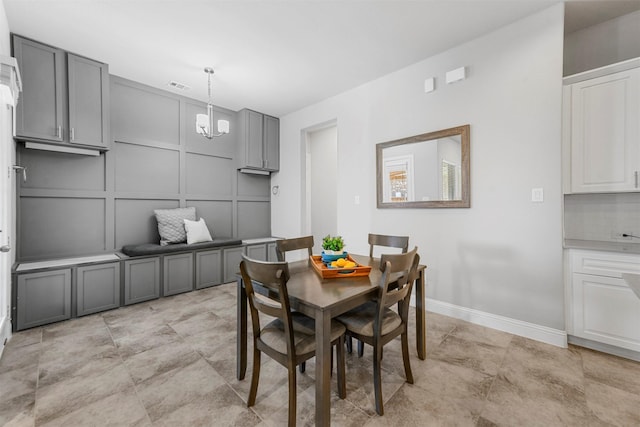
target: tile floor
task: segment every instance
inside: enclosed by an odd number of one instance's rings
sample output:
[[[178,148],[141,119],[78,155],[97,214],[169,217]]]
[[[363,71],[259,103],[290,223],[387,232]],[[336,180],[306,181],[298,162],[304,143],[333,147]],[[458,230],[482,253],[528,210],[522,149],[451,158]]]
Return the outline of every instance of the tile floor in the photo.
[[[0,425],[11,426],[233,426],[286,426],[288,392],[286,370],[264,356],[256,406],[246,408],[251,366],[244,382],[235,380],[235,283],[161,299],[18,333],[9,341],[0,360]],[[414,344],[410,347],[415,384],[405,384],[399,341],[385,347],[383,382],[385,415],[379,418],[374,411],[370,348],[365,348],[365,356],[347,355],[347,398],[341,401],[334,392],[332,403],[332,426],[426,426],[457,425],[494,426],[640,425],[640,363],[574,347],[562,349],[436,314],[427,313],[427,360],[418,360]],[[298,374],[298,426],[314,425],[314,360],[310,360],[305,374]]]

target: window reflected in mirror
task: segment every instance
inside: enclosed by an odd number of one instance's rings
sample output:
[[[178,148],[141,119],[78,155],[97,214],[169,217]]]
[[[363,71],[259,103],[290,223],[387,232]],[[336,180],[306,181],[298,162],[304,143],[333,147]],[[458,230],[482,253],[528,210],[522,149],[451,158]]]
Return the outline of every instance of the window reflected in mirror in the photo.
[[[377,144],[376,148],[377,162],[377,185],[378,207],[384,208],[391,207],[423,208],[436,207],[469,207],[469,125],[424,134],[398,140]]]

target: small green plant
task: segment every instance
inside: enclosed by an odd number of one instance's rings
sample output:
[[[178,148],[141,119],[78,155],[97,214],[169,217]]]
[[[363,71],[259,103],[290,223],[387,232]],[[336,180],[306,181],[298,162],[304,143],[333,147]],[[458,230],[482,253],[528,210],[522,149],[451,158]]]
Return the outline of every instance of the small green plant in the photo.
[[[339,251],[337,252],[342,251],[345,245],[343,240],[341,236],[332,237],[328,235],[323,238],[322,245],[323,250]]]

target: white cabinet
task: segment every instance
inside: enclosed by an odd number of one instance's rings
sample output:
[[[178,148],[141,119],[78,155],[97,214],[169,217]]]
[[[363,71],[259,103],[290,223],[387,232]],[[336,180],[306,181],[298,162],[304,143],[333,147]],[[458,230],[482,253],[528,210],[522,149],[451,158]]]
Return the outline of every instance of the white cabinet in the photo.
[[[570,189],[571,193],[640,191],[640,91],[640,68],[634,68],[580,81],[565,86],[565,127],[565,137],[569,137],[570,161]]]
[[[640,255],[617,254],[605,252],[572,250],[570,257],[571,272],[570,289],[571,306],[568,333],[574,336],[634,351],[640,352],[640,300],[622,278],[622,273],[640,273]]]

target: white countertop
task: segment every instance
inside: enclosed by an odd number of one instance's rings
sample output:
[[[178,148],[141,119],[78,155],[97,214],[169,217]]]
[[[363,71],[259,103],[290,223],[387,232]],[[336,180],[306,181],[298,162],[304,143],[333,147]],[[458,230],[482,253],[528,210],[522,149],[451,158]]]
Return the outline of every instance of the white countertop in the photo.
[[[264,243],[273,242],[280,239],[274,237],[266,237],[264,238],[259,238],[243,240],[242,242],[246,245]]]
[[[564,239],[564,247],[570,249],[581,249],[605,251],[612,252],[636,254],[640,254],[640,243],[626,242],[611,242],[587,240]]]
[[[50,260],[34,262],[27,262],[21,263],[17,266],[16,271],[26,271],[44,268],[60,267],[70,265],[74,265],[88,263],[108,261],[117,261],[121,259],[117,255],[112,253],[113,254],[107,254],[91,256],[68,258],[54,260]]]

